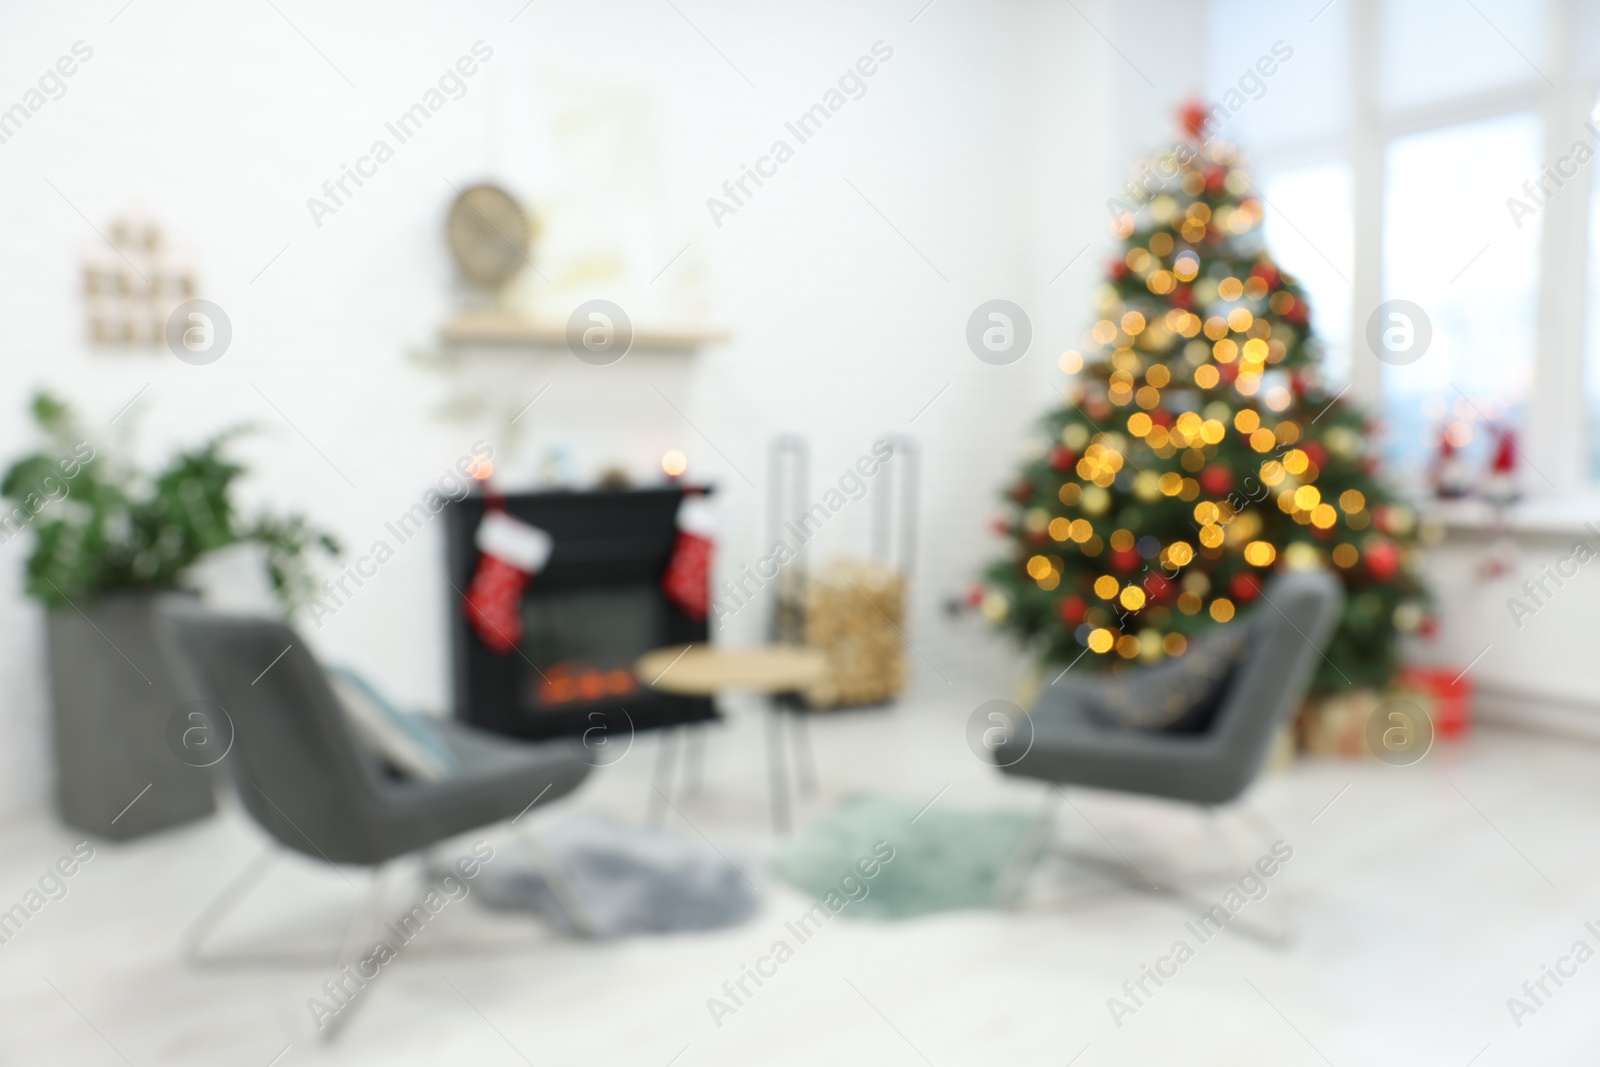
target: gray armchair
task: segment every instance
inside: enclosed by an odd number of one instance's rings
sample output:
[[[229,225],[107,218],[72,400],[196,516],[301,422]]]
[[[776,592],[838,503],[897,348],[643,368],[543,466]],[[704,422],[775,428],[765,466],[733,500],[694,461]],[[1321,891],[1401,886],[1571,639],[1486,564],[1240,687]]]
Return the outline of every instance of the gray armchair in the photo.
[[[193,691],[224,710],[233,727],[232,747],[221,764],[230,771],[243,807],[278,845],[331,865],[357,865],[374,869],[368,899],[357,908],[337,961],[370,932],[386,865],[469,831],[518,817],[534,806],[547,804],[575,790],[590,768],[565,741],[530,743],[489,734],[446,720],[438,724],[454,758],[452,772],[440,781],[399,778],[356,740],[340,702],[303,640],[290,627],[267,620],[221,616],[176,605],[164,613],[162,625],[174,665],[188,673]],[[261,876],[277,851],[271,848],[201,914],[186,938],[188,957],[195,962],[224,962],[201,952],[202,941]],[[228,962],[298,959],[280,954],[235,955]],[[558,873],[543,865],[553,887],[563,886]]]
[[[489,734],[444,719],[438,725],[455,757],[456,771],[443,781],[404,780],[389,773],[378,758],[357,743],[339,701],[301,637],[288,627],[271,621],[175,609],[167,614],[180,657],[191,669],[199,693],[227,711],[236,732],[233,747],[223,764],[231,770],[245,809],[284,847],[330,862],[372,866],[519,814],[538,795],[545,804],[573,791],[590,769],[565,742],[529,743]]]
[[[1093,721],[1085,709],[1103,682],[1070,673],[1045,689],[1027,719],[996,748],[993,758],[1005,774],[1045,781],[1050,813],[1066,786],[1112,790],[1189,802],[1211,809],[1237,799],[1257,777],[1267,757],[1275,732],[1297,711],[1339,618],[1343,597],[1341,582],[1331,573],[1314,571],[1282,573],[1267,586],[1245,624],[1249,650],[1232,674],[1209,726],[1203,732],[1186,734],[1114,729]],[[1033,862],[1048,835],[1051,815],[1044,815],[1022,871]],[[1021,874],[1015,870],[1001,885],[1007,892],[1019,888]]]
[[[1030,715],[1031,729],[1018,729],[996,750],[995,759],[1005,773],[1061,784],[1125,791],[1216,806],[1237,798],[1259,774],[1276,730],[1299,706],[1339,616],[1343,589],[1331,574],[1319,571],[1286,573],[1270,582],[1247,623],[1251,651],[1236,670],[1208,730],[1195,734],[1110,730],[1084,715],[1085,701],[1097,690],[1096,680],[1068,675],[1044,691]]]

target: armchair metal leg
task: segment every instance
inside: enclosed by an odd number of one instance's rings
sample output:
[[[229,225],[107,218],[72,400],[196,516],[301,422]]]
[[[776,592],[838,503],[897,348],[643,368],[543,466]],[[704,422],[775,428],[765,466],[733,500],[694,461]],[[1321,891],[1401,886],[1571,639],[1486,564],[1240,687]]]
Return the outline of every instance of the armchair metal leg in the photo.
[[[366,890],[353,911],[339,946],[333,951],[238,951],[211,953],[206,951],[205,941],[261,880],[283,850],[270,846],[259,855],[207,905],[181,937],[181,954],[184,961],[194,966],[228,967],[280,966],[294,968],[336,966],[345,961],[347,953],[360,946],[359,935],[372,929],[386,864],[374,868]]]
[[[1044,852],[1054,829],[1056,814],[1061,797],[1057,789],[1048,785],[1044,793],[1044,800],[1036,817],[997,877],[993,901],[996,907],[1015,908],[1021,899],[1028,875]]]
[[[366,891],[350,918],[336,958],[337,963],[351,962],[358,958],[359,951],[367,944],[367,937],[377,925],[377,916],[381,907],[382,893],[392,861],[380,865],[373,869]]]
[[[211,957],[204,954],[203,941],[226,916],[249,892],[276,860],[279,850],[274,846],[268,846],[204,908],[181,937],[181,955],[186,962],[196,965],[228,962],[236,957]]]
[[[1206,808],[1208,826],[1236,867],[1235,879],[1253,870],[1262,853],[1252,855],[1239,849],[1235,841],[1227,834],[1223,825],[1224,814],[1233,814],[1248,829],[1260,848],[1269,851],[1273,842],[1280,839],[1267,822],[1242,804],[1226,812],[1210,807]],[[1292,915],[1279,896],[1276,902],[1270,884],[1261,879],[1268,886],[1266,894],[1258,903],[1258,908],[1276,916],[1277,921],[1263,923],[1234,921],[1228,925],[1246,936],[1277,947],[1283,947],[1292,939],[1294,932]]]
[[[1253,808],[1241,802],[1234,809],[1240,817],[1242,822],[1254,832],[1259,843],[1269,849],[1276,842],[1285,840],[1286,836],[1279,828]]]
[[[334,962],[335,972],[356,964],[362,959],[363,949],[371,944],[370,938],[376,931],[387,875],[394,861],[390,861],[379,865],[373,869],[366,893],[353,912]],[[343,1002],[338,1010],[317,1033],[323,1043],[333,1042],[362,1002],[368,998],[364,995],[356,995]]]
[[[516,833],[517,841],[529,861],[541,875],[572,923],[574,931],[578,936],[586,938],[594,937],[595,929],[584,910],[578,894],[561,870],[558,862],[544,850],[530,831]]]
[[[1029,869],[1046,850],[1060,856],[1077,866],[1096,869],[1126,889],[1149,894],[1205,912],[1218,902],[1189,887],[1177,884],[1172,878],[1160,874],[1154,879],[1118,849],[1120,860],[1064,844],[1051,846],[1055,804],[1061,797],[1060,790],[1052,784],[1046,788],[1046,809],[1034,823],[1034,829],[1017,849],[997,885],[995,899],[998,906],[1018,906]],[[1258,836],[1262,835],[1265,821],[1256,813],[1240,805],[1224,813],[1205,806],[1206,823],[1228,858],[1223,873],[1230,883],[1252,870],[1259,855],[1242,855],[1222,827],[1223,814],[1235,814]],[[1227,926],[1241,934],[1277,948],[1284,946],[1293,934],[1288,910],[1278,901],[1268,904],[1271,889],[1255,906],[1260,910],[1277,914],[1281,921],[1263,923],[1235,917]],[[1266,824],[1264,848],[1278,838]]]
[[[425,882],[431,873],[423,851],[396,858],[371,868],[367,887],[355,907],[336,948],[322,951],[229,951],[214,953],[206,951],[205,942],[251,891],[285,850],[269,845],[207,905],[180,938],[180,954],[185,962],[198,967],[279,967],[295,969],[336,967],[355,958],[349,954],[371,946],[365,938],[377,935],[380,927],[382,892],[395,865],[414,857],[423,860],[422,871]],[[577,919],[580,934],[588,933],[588,920],[575,905],[576,897],[556,866],[535,843],[530,843],[512,831],[539,871],[554,886],[558,897]],[[526,947],[522,941],[431,941],[408,949],[407,956],[496,951]]]
[[[207,954],[203,943],[253,889],[283,850],[269,845],[203,909],[181,938],[181,953],[186,962],[198,966],[284,966],[296,968],[331,968],[335,973],[359,962],[380,935],[384,889],[394,865],[414,857],[421,859],[424,877],[430,872],[423,851],[398,857],[372,867],[368,884],[351,915],[336,952],[266,952],[250,951]],[[592,925],[581,906],[576,893],[554,861],[528,833],[520,833],[513,827],[513,835],[566,910],[579,936],[592,936]],[[490,951],[524,947],[523,940],[512,943],[435,942],[406,949],[406,955]],[[325,1043],[334,1040],[368,992],[340,1002],[340,1008],[318,1032],[318,1039]]]

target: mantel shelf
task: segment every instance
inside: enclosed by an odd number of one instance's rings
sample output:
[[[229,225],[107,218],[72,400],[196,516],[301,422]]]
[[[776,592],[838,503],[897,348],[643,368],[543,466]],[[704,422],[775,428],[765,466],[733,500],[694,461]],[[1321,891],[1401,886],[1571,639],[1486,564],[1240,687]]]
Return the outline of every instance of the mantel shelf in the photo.
[[[566,324],[562,322],[531,320],[503,313],[476,312],[459,315],[442,326],[439,332],[440,342],[447,346],[467,346],[472,345],[540,349],[564,349],[566,345]],[[679,327],[635,327],[631,351],[692,352],[727,340],[728,336],[724,331]]]

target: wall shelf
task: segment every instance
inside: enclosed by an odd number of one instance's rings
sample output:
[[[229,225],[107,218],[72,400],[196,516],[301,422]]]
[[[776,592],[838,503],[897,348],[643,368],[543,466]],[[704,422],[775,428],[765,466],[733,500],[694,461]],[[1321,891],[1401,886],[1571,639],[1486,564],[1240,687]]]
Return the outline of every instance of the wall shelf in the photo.
[[[441,344],[449,346],[485,346],[531,348],[566,348],[566,326],[565,322],[532,320],[500,312],[470,312],[458,315],[440,328],[439,337]],[[729,338],[725,331],[679,327],[636,327],[631,351],[693,352],[710,345],[724,342]]]

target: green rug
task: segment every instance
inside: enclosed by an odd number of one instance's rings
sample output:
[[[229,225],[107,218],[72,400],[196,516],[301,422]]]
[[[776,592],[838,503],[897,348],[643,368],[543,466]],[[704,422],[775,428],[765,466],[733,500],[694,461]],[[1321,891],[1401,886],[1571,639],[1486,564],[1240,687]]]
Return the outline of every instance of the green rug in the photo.
[[[935,805],[919,815],[919,805],[880,795],[866,794],[848,798],[838,808],[809,825],[774,861],[774,871],[784,881],[814,898],[847,901],[837,912],[857,918],[889,919],[960,909],[991,907],[998,877],[1031,825],[1031,815],[1009,811],[967,811]]]

